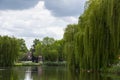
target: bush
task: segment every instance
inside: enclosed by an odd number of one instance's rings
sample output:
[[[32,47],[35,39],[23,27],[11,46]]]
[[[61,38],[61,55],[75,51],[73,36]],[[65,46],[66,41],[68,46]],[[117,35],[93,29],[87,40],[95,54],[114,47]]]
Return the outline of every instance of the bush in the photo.
[[[65,60],[64,62],[55,62],[47,61],[49,62],[44,62],[43,65],[50,66],[65,66],[66,64]]]
[[[113,65],[112,67],[108,69],[108,72],[116,73],[120,73],[120,61],[117,65]]]

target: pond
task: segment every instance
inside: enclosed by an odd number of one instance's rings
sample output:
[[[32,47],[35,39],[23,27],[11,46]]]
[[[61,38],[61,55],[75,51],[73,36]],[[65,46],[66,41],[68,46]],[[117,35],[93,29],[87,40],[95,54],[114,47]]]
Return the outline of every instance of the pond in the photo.
[[[9,68],[0,68],[0,80],[120,80],[120,79],[119,75],[108,74],[92,73],[83,72],[79,74],[78,73],[74,73],[69,71],[64,67],[49,67],[33,66],[28,66],[30,67],[24,66],[24,67],[22,66],[20,67],[15,67],[11,69]]]

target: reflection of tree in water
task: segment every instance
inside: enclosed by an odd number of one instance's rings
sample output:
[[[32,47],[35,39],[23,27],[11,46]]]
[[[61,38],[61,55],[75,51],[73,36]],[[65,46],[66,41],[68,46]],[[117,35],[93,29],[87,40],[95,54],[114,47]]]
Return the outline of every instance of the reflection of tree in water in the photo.
[[[18,80],[18,75],[15,73],[16,72],[11,69],[3,69],[1,70],[0,71],[0,80]]]
[[[43,68],[42,79],[40,80],[69,80],[67,79],[66,78],[66,72],[64,68],[58,67],[46,67],[48,68]]]
[[[81,73],[69,71],[65,68],[64,67],[60,68],[62,67],[43,67],[39,66],[33,67],[33,66],[31,67],[15,67],[12,69],[0,69],[0,80],[120,80],[120,76],[119,75],[107,74],[103,74],[96,72],[97,73],[89,72],[90,73],[86,72],[79,72]]]
[[[120,74],[116,74],[110,73],[108,74],[102,74],[102,76],[106,76],[107,78],[107,80],[120,80]]]
[[[41,80],[42,71],[42,67],[40,66],[33,66],[35,67],[31,67],[31,73],[33,80]]]
[[[67,80],[66,77],[66,72],[64,70],[66,69],[55,67],[45,67],[37,66],[33,66],[35,67],[30,67],[31,71],[31,78],[33,78],[29,80]],[[26,80],[28,79],[23,79]]]
[[[78,73],[69,71],[68,74],[68,79],[67,80],[116,80],[120,80],[120,76],[119,79],[118,78],[116,79],[117,78],[112,79],[114,78],[112,76],[108,76],[104,74],[104,76],[100,74],[102,73],[96,72],[88,72],[90,73],[86,72],[82,72]]]
[[[31,66],[27,67],[28,66],[24,67],[18,67],[14,68],[17,74],[19,75],[17,80],[41,80],[41,77],[40,79],[42,72],[42,68],[38,66]],[[1,80],[1,79],[0,78],[0,80]]]

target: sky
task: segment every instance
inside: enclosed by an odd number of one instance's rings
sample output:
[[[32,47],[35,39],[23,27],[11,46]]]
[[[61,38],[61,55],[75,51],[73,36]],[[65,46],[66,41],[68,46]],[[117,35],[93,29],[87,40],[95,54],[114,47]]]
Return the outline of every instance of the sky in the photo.
[[[84,9],[84,5],[86,1],[87,0],[0,0],[0,35],[4,35],[13,36],[19,38],[23,38],[26,42],[27,47],[30,48],[33,43],[33,40],[36,38],[42,40],[44,37],[49,36],[47,37],[52,37],[56,39],[62,39],[63,37],[64,31],[68,24],[77,24],[78,20],[78,17],[83,13]]]

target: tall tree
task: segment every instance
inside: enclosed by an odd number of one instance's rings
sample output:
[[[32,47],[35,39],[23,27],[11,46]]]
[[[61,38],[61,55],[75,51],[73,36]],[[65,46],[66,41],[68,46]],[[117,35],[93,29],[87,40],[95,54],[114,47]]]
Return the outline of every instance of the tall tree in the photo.
[[[19,56],[19,60],[20,60],[25,56],[28,51],[27,46],[26,48],[25,40],[23,39],[18,39],[18,42],[20,47]]]
[[[0,66],[2,67],[13,66],[14,62],[15,60],[16,62],[17,57],[18,59],[19,47],[18,40],[16,38],[12,37],[12,38],[7,36],[4,36],[0,37]]]
[[[75,68],[76,66],[75,53],[76,55],[75,48],[75,43],[73,42],[75,42],[74,38],[76,33],[78,32],[78,28],[76,24],[72,25],[68,25],[66,29],[65,30],[64,36],[65,46],[65,52],[68,63],[68,66],[71,68]]]
[[[46,37],[44,39],[43,37],[42,46],[42,54],[45,61],[52,61],[56,59],[55,57],[55,59],[53,58],[55,55],[55,52],[57,55],[57,51],[55,50],[53,50],[53,45],[55,41],[54,38]],[[53,57],[52,56],[53,54]]]
[[[46,37],[45,37],[42,42],[42,44],[48,46],[54,43],[55,42],[54,38]]]
[[[35,53],[34,51],[35,56],[41,56],[42,54],[42,44],[39,42],[35,47]]]
[[[68,55],[68,62],[70,65],[68,66],[72,66],[75,70],[76,68],[76,66],[78,66],[77,68],[81,69],[90,70],[99,70],[104,69],[112,65],[113,64],[115,64],[118,58],[118,56],[120,53],[120,13],[119,15],[120,9],[120,0],[89,0],[86,5],[86,9],[84,12],[82,16],[80,16],[78,26],[78,32],[76,32],[73,36],[70,32],[71,29],[67,28],[64,34],[64,39],[66,40],[65,45],[65,50]],[[70,54],[74,54],[71,58]],[[71,43],[74,42],[73,44]],[[75,54],[75,58],[74,56]],[[68,29],[70,30],[67,30]]]
[[[33,44],[30,50],[32,53],[33,55],[35,53],[36,47],[38,44],[41,44],[41,41],[39,39],[35,39],[34,41],[33,39]]]

